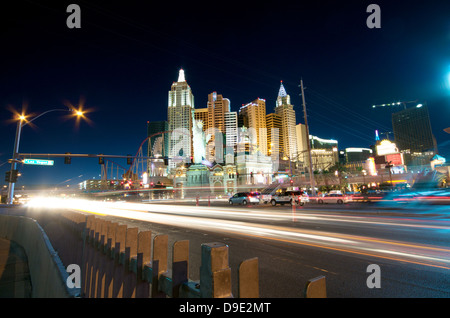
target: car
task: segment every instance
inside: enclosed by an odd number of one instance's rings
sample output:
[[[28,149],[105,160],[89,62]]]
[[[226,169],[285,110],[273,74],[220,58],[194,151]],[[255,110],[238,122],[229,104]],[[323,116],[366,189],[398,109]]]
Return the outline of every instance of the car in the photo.
[[[351,202],[352,200],[351,196],[347,196],[339,193],[328,193],[330,194],[326,194],[323,196],[318,198],[317,201],[319,204],[328,203],[334,203],[341,204]]]
[[[310,202],[308,194],[304,191],[299,190],[297,191],[289,191],[288,189],[287,193],[295,199],[296,204],[300,205],[304,205],[305,203]]]
[[[309,202],[309,198],[307,194],[301,191],[297,191],[289,190],[288,191],[280,192],[276,192],[273,196],[272,194],[271,199],[270,201],[272,205],[273,206],[277,206],[275,205],[279,204],[283,205],[287,203],[292,205],[294,201],[296,204],[303,205],[306,203],[304,202]]]
[[[384,199],[380,204],[385,206],[392,205],[404,205],[410,207],[413,205],[423,206],[428,205],[440,205],[438,204],[448,205],[450,202],[450,189],[415,189],[417,190],[395,191],[387,195]]]
[[[233,195],[233,196],[229,198],[229,203],[230,205],[237,204],[241,204],[246,205],[250,203],[252,204],[256,204],[260,202],[260,193],[258,192],[240,192]]]

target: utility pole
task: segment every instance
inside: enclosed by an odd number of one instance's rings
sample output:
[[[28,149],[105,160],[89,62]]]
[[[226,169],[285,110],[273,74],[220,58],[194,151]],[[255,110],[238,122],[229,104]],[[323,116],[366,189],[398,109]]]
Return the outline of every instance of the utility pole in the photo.
[[[15,182],[16,181],[12,179],[13,170],[14,172],[17,168],[17,159],[19,146],[21,130],[22,130],[22,121],[25,119],[21,117],[18,122],[17,125],[15,139],[14,145],[13,154],[11,162],[11,169],[8,189],[7,204],[13,204],[14,202],[14,192]]]
[[[312,163],[311,150],[309,134],[309,129],[307,117],[306,106],[304,92],[303,81],[301,78],[301,84],[300,82],[302,100],[305,124],[306,135],[307,143],[307,147],[309,159],[309,172],[312,195],[314,197],[316,196],[315,185]]]

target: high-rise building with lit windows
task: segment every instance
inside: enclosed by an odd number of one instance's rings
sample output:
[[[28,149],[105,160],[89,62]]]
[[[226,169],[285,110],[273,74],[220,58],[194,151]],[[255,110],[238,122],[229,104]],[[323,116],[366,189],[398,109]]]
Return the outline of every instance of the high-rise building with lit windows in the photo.
[[[282,123],[281,116],[275,113],[271,113],[266,115],[267,136],[268,150],[268,155],[272,155],[274,154],[279,155],[281,149],[283,149],[283,139],[281,134],[283,130],[282,127]]]
[[[296,115],[290,100],[290,96],[287,94],[282,82],[281,82],[279,91],[276,103],[275,113],[280,116],[282,129],[280,135],[282,139],[281,143],[280,152],[282,157],[290,158],[291,160],[295,160],[296,155],[297,151],[296,130]]]
[[[206,130],[208,126],[208,108],[197,108],[195,109],[194,110],[194,119],[197,120],[201,120],[203,123],[203,131],[207,131]]]
[[[255,136],[255,140],[251,140],[252,145],[251,145],[250,149],[258,149],[263,155],[267,155],[267,138],[266,115],[266,104],[264,99],[259,98],[247,104],[242,106],[239,110],[239,115],[242,116],[242,121],[248,124],[248,129],[251,133],[249,134]]]
[[[392,123],[395,141],[399,149],[402,151],[408,150],[412,153],[437,152],[435,139],[432,132],[430,119],[428,109],[426,105],[419,104],[415,107],[408,108],[392,114]]]
[[[177,157],[182,158],[189,158],[193,154],[192,143],[192,123],[194,107],[194,97],[190,87],[186,81],[184,70],[180,68],[177,82],[173,82],[168,95],[168,129],[171,131],[169,141],[169,156],[173,158]],[[175,163],[172,159],[169,167],[173,168],[175,167]]]
[[[234,149],[237,143],[238,129],[238,119],[237,112],[231,112],[229,111],[224,113],[225,121],[225,137],[226,147],[230,147]]]
[[[208,128],[217,128],[220,132],[225,133],[225,113],[230,111],[230,103],[229,99],[225,98],[220,94],[217,94],[217,92],[213,92],[208,95],[208,101],[207,105],[208,111]]]

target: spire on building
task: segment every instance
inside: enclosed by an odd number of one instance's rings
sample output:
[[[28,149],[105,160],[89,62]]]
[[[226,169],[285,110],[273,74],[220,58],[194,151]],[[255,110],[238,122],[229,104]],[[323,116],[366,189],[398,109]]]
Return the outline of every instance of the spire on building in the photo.
[[[184,82],[186,81],[185,78],[184,70],[182,69],[180,69],[178,79],[177,83],[178,82]]]
[[[283,84],[282,80],[281,83],[278,95],[280,97],[286,97],[287,95],[286,91],[283,85]]]

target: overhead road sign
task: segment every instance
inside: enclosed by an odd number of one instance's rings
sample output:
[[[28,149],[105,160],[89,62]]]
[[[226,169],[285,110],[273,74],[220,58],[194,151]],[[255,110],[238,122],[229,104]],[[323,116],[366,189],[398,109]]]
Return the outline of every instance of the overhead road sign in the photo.
[[[24,159],[23,162],[24,164],[35,165],[52,166],[54,165],[54,161],[53,160],[35,159]]]

